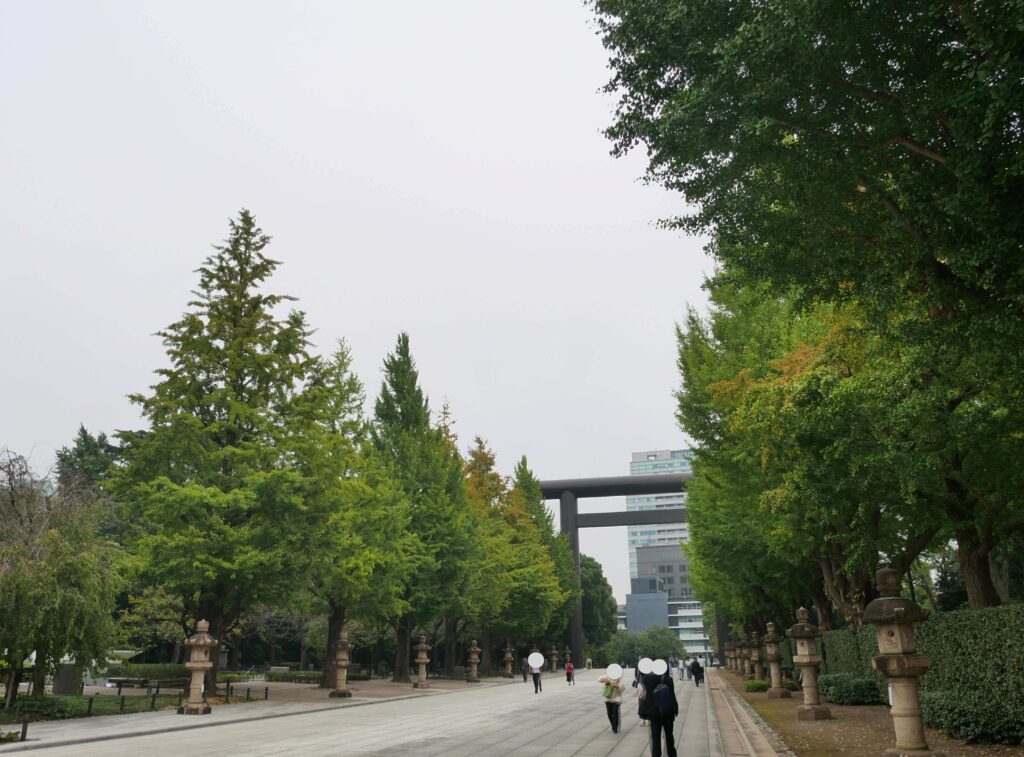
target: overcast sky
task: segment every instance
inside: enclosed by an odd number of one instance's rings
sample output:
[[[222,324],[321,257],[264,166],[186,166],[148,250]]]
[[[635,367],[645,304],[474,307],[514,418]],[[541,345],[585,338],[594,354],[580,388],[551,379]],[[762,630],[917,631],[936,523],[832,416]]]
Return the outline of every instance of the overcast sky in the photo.
[[[227,219],[246,206],[274,240],[267,253],[283,263],[270,288],[299,297],[323,352],[347,338],[371,402],[381,383],[380,365],[400,330],[406,330],[433,408],[450,401],[464,447],[478,434],[490,443],[505,474],[523,453],[541,478],[626,474],[631,451],[687,446],[673,419],[674,327],[689,305],[705,307],[700,284],[711,266],[699,240],[655,228],[655,221],[681,211],[680,198],[641,183],[643,154],[616,161],[601,130],[610,123],[613,100],[598,91],[607,78],[606,58],[587,9],[575,0],[427,2],[128,2],[0,0],[0,312],[4,333],[0,362],[0,442],[46,468],[82,422],[93,432],[140,427],[139,416],[125,395],[145,389],[165,359],[156,331],[181,316],[196,278],[193,271],[227,231]],[[625,528],[582,532],[582,549],[600,559],[621,603],[629,587]],[[582,502],[581,510],[623,508],[622,502]]]

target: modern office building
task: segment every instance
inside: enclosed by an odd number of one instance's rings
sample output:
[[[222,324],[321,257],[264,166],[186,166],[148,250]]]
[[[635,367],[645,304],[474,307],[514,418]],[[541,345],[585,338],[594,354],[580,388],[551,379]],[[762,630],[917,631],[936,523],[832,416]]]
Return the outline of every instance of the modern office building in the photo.
[[[642,578],[640,579],[631,579],[631,591],[626,598],[627,626],[629,630],[640,632],[657,625],[667,626],[669,622],[668,611],[668,596],[662,586],[660,581],[655,578]]]
[[[657,594],[666,596],[668,626],[676,629],[688,653],[703,657],[711,653],[710,641],[704,627],[701,602],[697,601],[689,582],[689,564],[681,545],[689,541],[689,527],[687,523],[628,527],[628,543],[631,579],[654,579],[657,583]],[[631,475],[689,472],[692,453],[688,450],[654,450],[633,453],[630,468]],[[627,511],[686,506],[686,492],[626,498]],[[633,628],[632,619],[628,617],[627,624],[631,630],[643,630]],[[653,617],[653,611],[648,608],[644,615]],[[655,600],[649,597],[639,601],[649,603]],[[627,611],[630,603],[630,594],[627,598]],[[635,593],[638,587],[634,585],[632,589]]]

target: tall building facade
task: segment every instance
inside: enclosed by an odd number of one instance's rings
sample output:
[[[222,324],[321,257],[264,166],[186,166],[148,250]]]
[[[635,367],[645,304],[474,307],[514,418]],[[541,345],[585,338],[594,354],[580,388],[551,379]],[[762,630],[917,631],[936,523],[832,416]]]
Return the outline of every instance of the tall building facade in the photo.
[[[704,657],[711,653],[710,640],[704,627],[701,602],[697,601],[689,582],[689,563],[680,546],[689,541],[689,523],[628,526],[628,543],[631,579],[655,579],[659,588],[667,597],[668,627],[676,629],[689,654]],[[652,450],[632,453],[629,473],[636,475],[691,472],[691,450]],[[686,492],[630,497],[626,499],[626,511],[686,507]]]

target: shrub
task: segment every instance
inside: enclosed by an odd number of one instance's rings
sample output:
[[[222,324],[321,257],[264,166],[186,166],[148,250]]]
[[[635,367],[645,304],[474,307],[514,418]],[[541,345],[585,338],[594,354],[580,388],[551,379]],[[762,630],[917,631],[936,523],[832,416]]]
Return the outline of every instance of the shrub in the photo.
[[[271,672],[266,672],[266,681],[271,682],[313,683],[318,684],[322,681],[323,675],[323,671],[303,671]]]
[[[801,689],[800,685],[795,682],[795,681],[787,679],[782,682],[783,688],[790,691],[800,691]]]
[[[1024,743],[1024,722],[1006,702],[974,692],[952,691],[932,691],[920,692],[921,706],[926,725],[942,730],[952,737],[971,743],[988,743],[1019,744]]]
[[[769,682],[764,680],[748,680],[744,682],[744,689],[748,692],[754,693],[767,691],[769,687]]]
[[[821,675],[818,679],[819,690],[828,702],[839,705],[868,705],[885,704],[887,700],[886,684],[880,677],[861,677],[843,673]]]
[[[139,664],[126,663],[109,665],[105,673],[106,677],[116,677],[145,678],[152,681],[189,678],[189,673],[184,664]]]

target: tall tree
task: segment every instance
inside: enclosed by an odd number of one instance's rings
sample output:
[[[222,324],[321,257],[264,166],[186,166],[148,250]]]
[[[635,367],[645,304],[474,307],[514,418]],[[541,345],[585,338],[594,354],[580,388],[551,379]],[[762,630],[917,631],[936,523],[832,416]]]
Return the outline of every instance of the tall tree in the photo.
[[[396,633],[395,681],[408,681],[412,624],[434,622],[452,608],[465,581],[471,537],[461,460],[457,450],[442,430],[432,427],[428,400],[419,385],[418,374],[409,346],[408,334],[399,334],[395,349],[384,361],[384,381],[375,405],[372,440],[384,465],[410,504],[410,530],[416,535],[425,557],[406,583],[404,598],[410,609],[399,621]]]
[[[143,432],[123,434],[125,463],[116,473],[114,491],[141,527],[135,549],[143,560],[145,578],[179,597],[190,618],[209,620],[211,633],[219,642],[243,611],[260,603],[271,604],[293,589],[295,580],[305,574],[310,560],[305,538],[324,518],[323,500],[306,467],[294,465],[306,423],[292,407],[316,361],[308,354],[310,329],[301,310],[279,316],[277,310],[294,298],[265,292],[264,286],[280,263],[263,254],[270,241],[246,209],[230,222],[230,235],[198,269],[199,284],[184,316],[160,332],[170,365],[157,370],[158,380],[149,393],[131,395],[150,426]]]
[[[597,646],[605,644],[616,630],[618,619],[617,613],[618,609],[611,587],[604,575],[600,563],[589,555],[581,554],[580,575],[582,594],[582,615],[584,636],[588,644]]]

